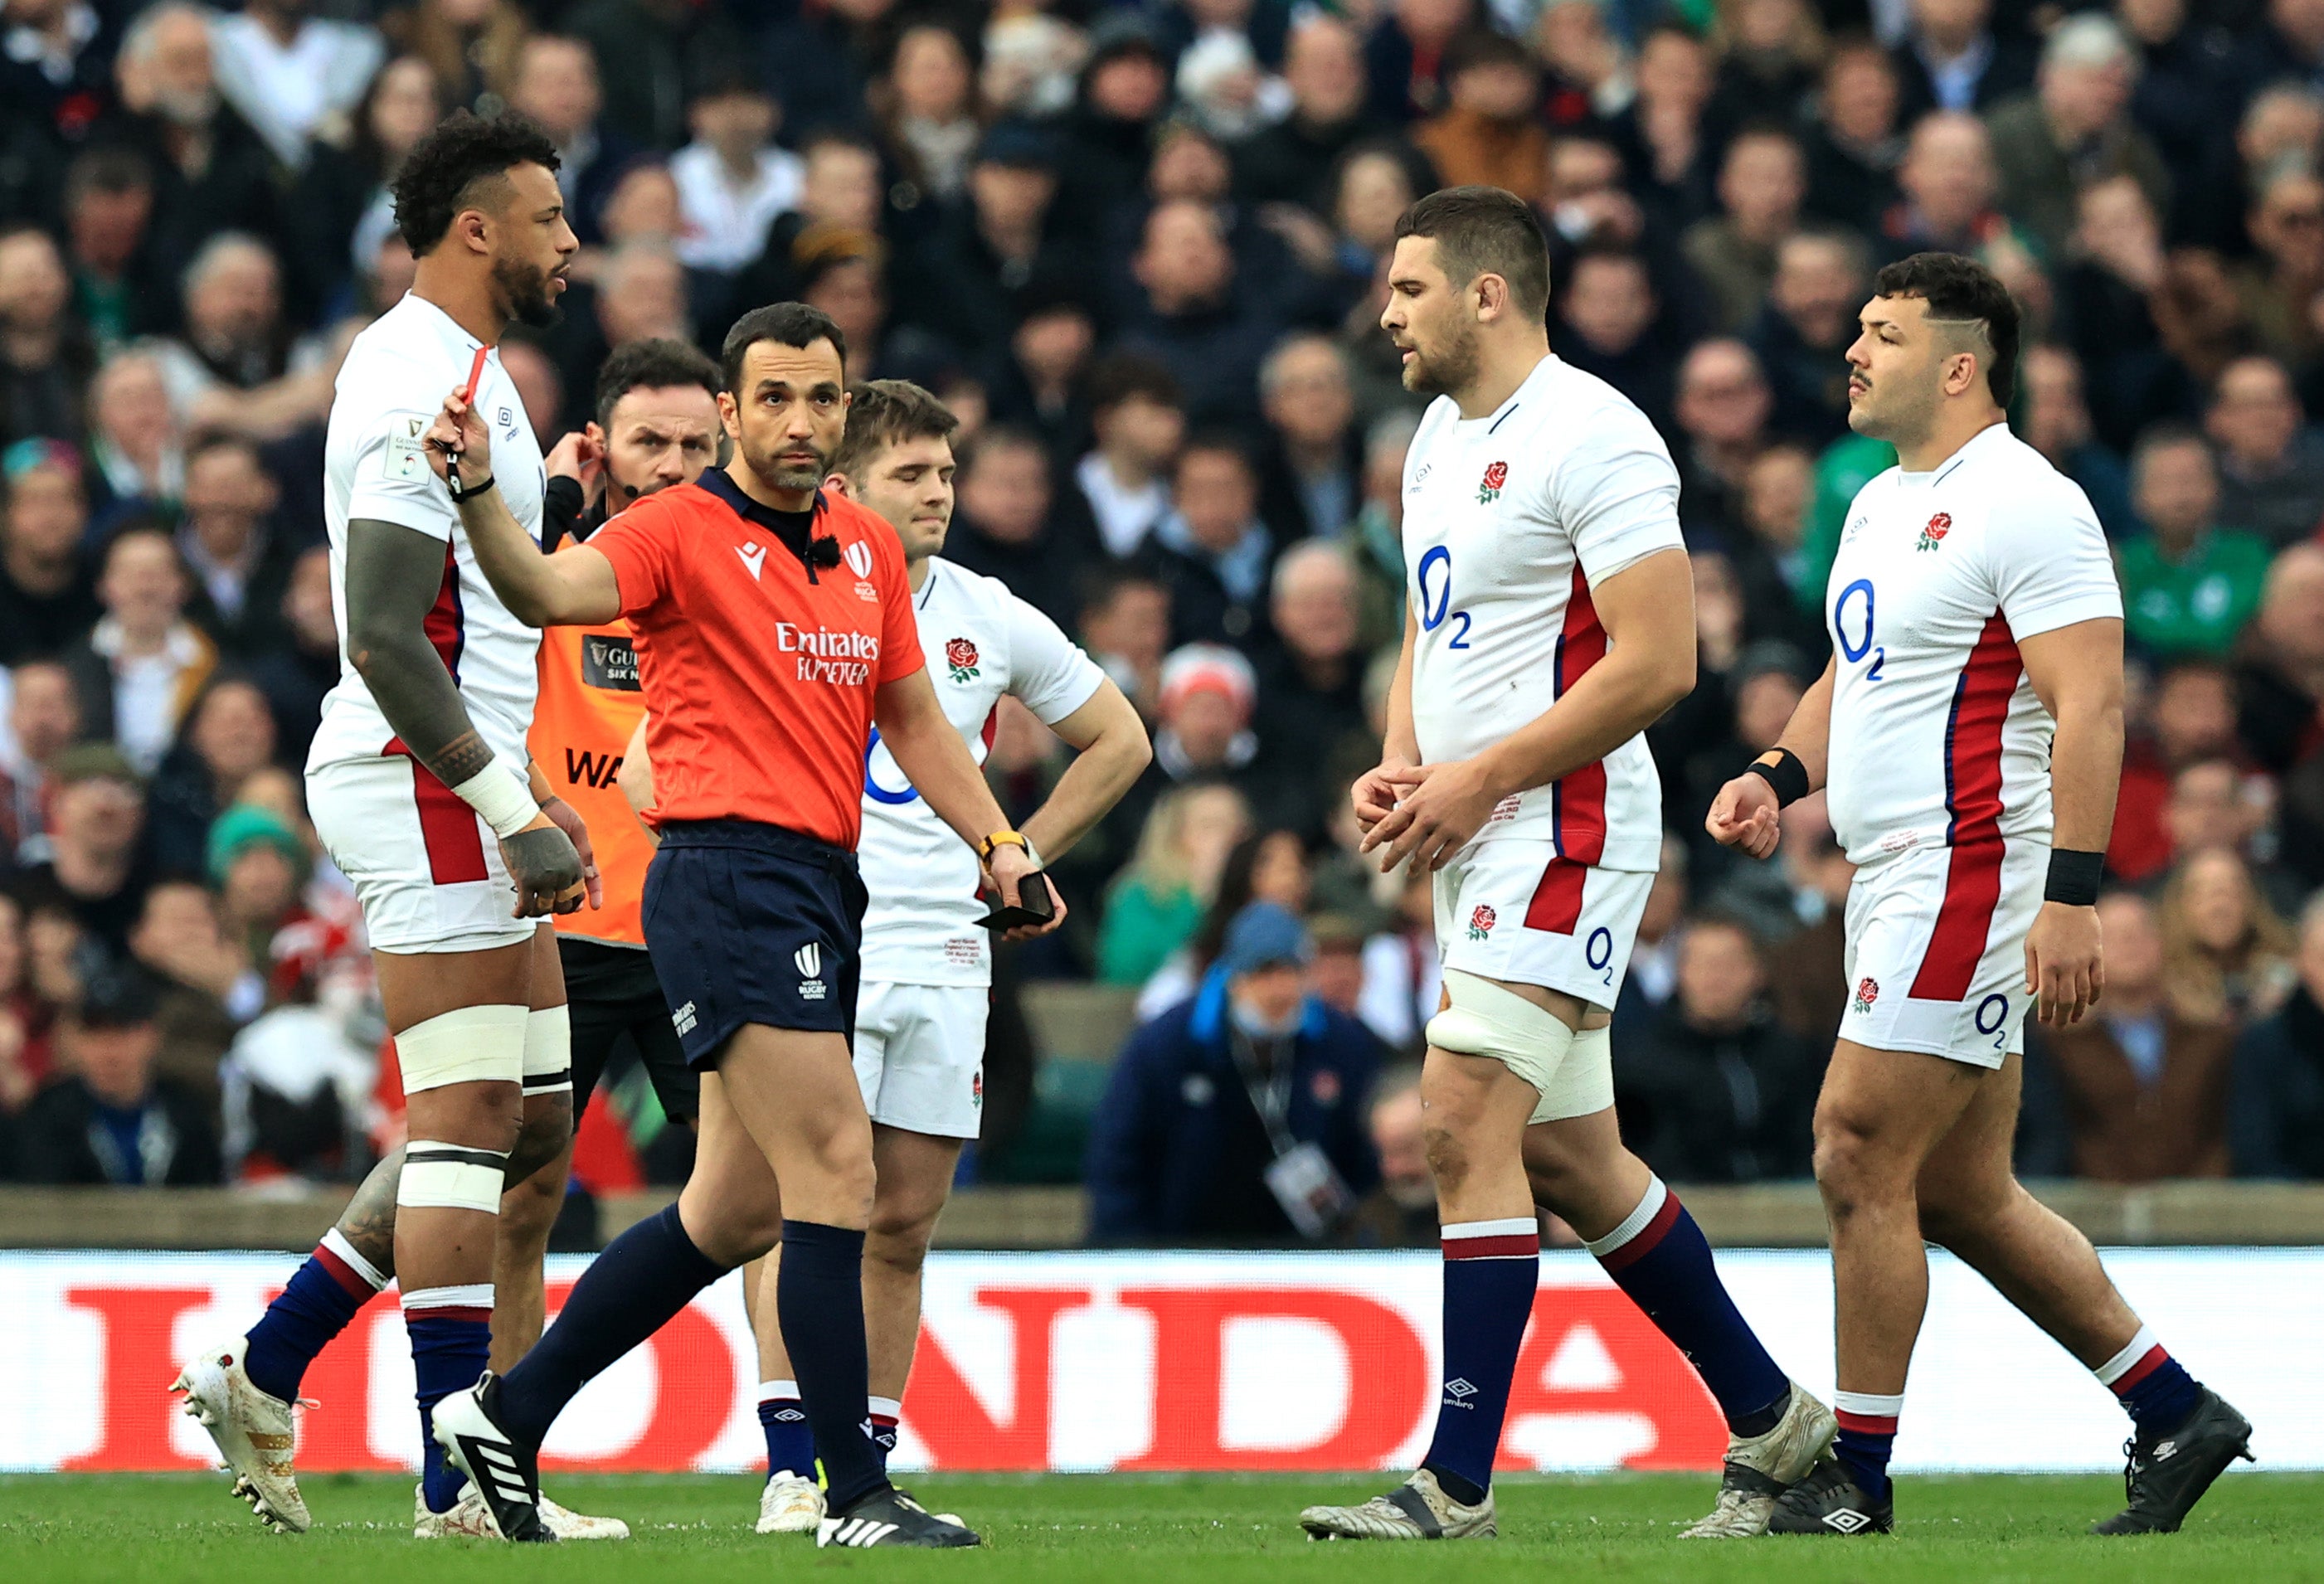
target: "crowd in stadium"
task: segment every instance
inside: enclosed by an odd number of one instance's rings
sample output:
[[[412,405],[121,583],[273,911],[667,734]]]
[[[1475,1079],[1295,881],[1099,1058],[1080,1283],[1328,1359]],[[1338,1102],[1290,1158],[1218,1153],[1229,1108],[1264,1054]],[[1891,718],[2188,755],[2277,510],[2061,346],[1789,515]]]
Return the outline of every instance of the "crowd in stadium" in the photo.
[[[1148,1016],[1269,950],[1305,962],[1307,993],[1345,1017],[1293,1117],[1372,1198],[1345,1237],[1435,1240],[1409,1059],[1438,993],[1427,882],[1360,860],[1346,788],[1372,762],[1404,606],[1401,463],[1417,414],[1377,321],[1396,216],[1437,185],[1495,183],[1534,202],[1553,249],[1552,346],[1646,410],[1678,463],[1699,609],[1701,686],[1651,732],[1670,836],[1615,1027],[1618,1106],[1638,1152],[1674,1182],[1804,1178],[1814,1093],[1846,999],[1840,917],[1850,875],[1812,798],[1789,811],[1778,858],[1755,865],[1703,837],[1711,794],[1775,736],[1825,660],[1824,580],[1853,491],[1895,458],[1848,429],[1844,354],[1874,267],[1925,248],[1971,253],[2004,276],[2029,316],[2015,427],[2087,492],[2117,552],[2134,664],[2127,757],[2108,865],[2106,1001],[2078,1028],[2032,1031],[2024,1169],[2128,1183],[2177,1176],[2324,1176],[2324,0],[2122,0],[2110,11],[1981,0],[1185,0],[1143,8],[1084,0],[421,0],[405,7],[10,0],[0,5],[0,1180],[168,1184],[358,1176],[385,1137],[373,1057],[382,1034],[354,903],[305,822],[300,766],[339,664],[321,509],[322,425],[344,347],[412,278],[384,189],[402,152],[452,106],[516,107],[550,134],[582,252],[561,325],[503,346],[544,449],[587,419],[596,368],[614,346],[667,335],[715,349],[738,311],[791,297],[825,309],[846,333],[852,376],[918,380],[963,419],[953,560],[1001,578],[1077,637],[1148,717],[1156,756],[1133,794],[1056,870],[1069,927],[1016,953],[998,993],[1048,978],[1134,987]],[[1267,1237],[1270,1229],[1167,1211],[1162,1178],[1217,1170],[1261,1205],[1262,1130],[1143,1115],[1171,1159],[1130,1139],[1121,1108],[1196,1103],[1130,1077],[1115,1083],[1090,1158],[1101,1236]],[[988,773],[1013,816],[1054,781],[1064,750],[1021,708],[1000,717]],[[1030,1061],[1020,1018],[995,1018],[996,1101]],[[1230,939],[1254,899],[1294,916],[1289,940]]]

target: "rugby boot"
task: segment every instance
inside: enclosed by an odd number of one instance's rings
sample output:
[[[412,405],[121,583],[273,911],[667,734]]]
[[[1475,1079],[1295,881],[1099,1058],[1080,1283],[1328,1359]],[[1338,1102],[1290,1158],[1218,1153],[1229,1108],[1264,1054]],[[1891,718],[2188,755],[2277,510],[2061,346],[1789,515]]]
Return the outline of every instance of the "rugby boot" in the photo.
[[[954,1519],[930,1514],[908,1493],[884,1485],[845,1508],[821,1518],[816,1533],[816,1545],[860,1548],[894,1546],[932,1549],[970,1547],[981,1544],[981,1537]]]
[[[2117,1515],[2093,1525],[2091,1533],[2107,1535],[2177,1532],[2188,1513],[2236,1458],[2255,1460],[2248,1446],[2253,1427],[2240,1413],[2207,1387],[2196,1409],[2183,1424],[2167,1434],[2151,1437],[2137,1433],[2125,1443],[2126,1507]]]
[[[1846,1465],[1835,1459],[1824,1460],[1777,1497],[1765,1532],[1771,1533],[1857,1535],[1894,1532],[1893,1493],[1876,1500],[1859,1487]]]
[[[1488,1489],[1482,1501],[1474,1505],[1460,1504],[1443,1490],[1434,1473],[1423,1468],[1398,1487],[1354,1506],[1315,1506],[1302,1511],[1298,1522],[1313,1540],[1345,1539],[1404,1541],[1497,1537],[1498,1531],[1492,1491]]]
[[[266,1394],[252,1382],[244,1366],[246,1339],[237,1338],[189,1358],[170,1390],[185,1397],[181,1410],[202,1424],[235,1477],[233,1494],[249,1504],[262,1522],[279,1533],[304,1533],[312,1522],[296,1483],[293,1456],[295,1439],[293,1404]]]
[[[499,1377],[486,1370],[476,1386],[445,1396],[430,1410],[434,1437],[453,1464],[466,1475],[485,1503],[503,1538],[514,1543],[553,1543],[558,1539],[540,1514],[537,1450],[518,1444],[498,1423]]]
[[[1784,1414],[1775,1425],[1756,1437],[1731,1436],[1714,1511],[1682,1533],[1682,1538],[1746,1538],[1766,1533],[1779,1495],[1806,1476],[1828,1450],[1838,1431],[1833,1414],[1824,1404],[1794,1381]]]

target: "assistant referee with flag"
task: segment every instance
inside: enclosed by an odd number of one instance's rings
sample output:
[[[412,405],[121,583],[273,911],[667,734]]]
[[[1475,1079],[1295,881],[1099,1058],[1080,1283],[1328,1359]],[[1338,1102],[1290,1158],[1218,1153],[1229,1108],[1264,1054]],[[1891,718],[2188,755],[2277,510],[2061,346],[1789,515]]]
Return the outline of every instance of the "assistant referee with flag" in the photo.
[[[687,1060],[703,1076],[696,1167],[676,1206],[623,1234],[597,1258],[540,1344],[514,1368],[438,1405],[436,1434],[484,1494],[510,1539],[537,1535],[538,1447],[567,1401],[727,1271],[783,1242],[777,1309],[830,1487],[819,1544],[947,1547],[977,1543],[973,1531],[930,1514],[887,1482],[871,1439],[860,1264],[874,1184],[871,1128],[849,1055],[864,894],[855,870],[862,768],[873,725],[929,806],[978,853],[1003,903],[1018,905],[1035,862],[992,797],[926,677],[902,551],[893,530],[871,511],[818,488],[846,423],[845,339],[827,315],[787,302],[745,314],[724,342],[720,415],[736,452],[728,467],[641,500],[582,545],[546,557],[502,507],[490,474],[490,433],[454,391],[429,435],[437,467],[457,456],[456,499],[482,570],[519,619],[545,627],[628,619],[638,635],[661,843],[647,877],[643,925]]]

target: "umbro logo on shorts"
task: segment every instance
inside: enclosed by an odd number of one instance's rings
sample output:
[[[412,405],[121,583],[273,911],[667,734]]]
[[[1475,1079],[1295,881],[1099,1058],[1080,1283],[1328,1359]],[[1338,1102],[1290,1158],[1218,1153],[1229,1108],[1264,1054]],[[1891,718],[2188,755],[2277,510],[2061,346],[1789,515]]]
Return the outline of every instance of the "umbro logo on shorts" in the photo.
[[[827,988],[821,978],[820,943],[811,942],[794,952],[794,963],[802,976],[799,990],[802,999],[819,1000],[825,999]]]

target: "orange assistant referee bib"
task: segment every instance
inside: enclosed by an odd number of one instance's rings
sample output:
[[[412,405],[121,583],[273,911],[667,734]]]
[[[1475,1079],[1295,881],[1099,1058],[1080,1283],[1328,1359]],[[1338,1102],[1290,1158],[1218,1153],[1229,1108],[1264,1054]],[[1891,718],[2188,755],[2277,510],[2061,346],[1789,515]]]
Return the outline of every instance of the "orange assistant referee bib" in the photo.
[[[641,499],[587,541],[613,565],[624,615],[638,635],[659,821],[744,820],[773,824],[853,851],[859,836],[863,770],[877,687],[924,668],[901,545],[885,520],[843,497],[817,493],[810,532],[831,545],[827,564],[810,566],[783,540],[781,519],[747,498],[723,471],[710,470],[696,484],[669,487]]]
[[[552,627],[542,631],[539,660],[539,694],[528,748],[553,790],[577,811],[586,824],[601,878],[604,905],[554,917],[559,934],[592,940],[641,946],[644,943],[640,914],[644,875],[653,851],[615,782],[615,773],[645,705],[632,631],[619,620],[598,627]]]

